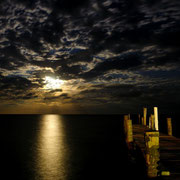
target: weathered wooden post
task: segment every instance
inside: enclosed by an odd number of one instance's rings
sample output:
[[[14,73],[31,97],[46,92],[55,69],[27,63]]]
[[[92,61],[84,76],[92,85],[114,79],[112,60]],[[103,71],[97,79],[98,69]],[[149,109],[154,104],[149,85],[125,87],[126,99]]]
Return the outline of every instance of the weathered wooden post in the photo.
[[[156,177],[158,174],[158,163],[160,158],[159,149],[159,132],[157,131],[149,130],[151,131],[146,131],[145,134],[145,153],[146,161],[147,173],[148,177]]]
[[[127,122],[126,122],[129,118],[129,116],[128,115],[124,115],[124,132],[126,137],[127,127]]]
[[[133,141],[133,133],[132,124],[132,120],[129,119],[130,116],[128,115],[124,115],[124,127],[125,139],[129,149],[131,149],[131,148]]]
[[[149,128],[153,130],[155,129],[154,124],[154,115],[152,113],[149,118]]]
[[[132,143],[133,141],[133,133],[132,124],[132,120],[128,119],[127,121],[126,119],[126,129],[127,127],[126,132],[126,142],[128,143]]]
[[[142,115],[138,114],[138,122],[140,125],[141,121],[141,116]]]
[[[152,129],[152,123],[151,116],[149,116],[149,129]]]
[[[151,116],[152,126],[152,130],[155,130],[155,118],[153,114]]]
[[[146,126],[146,122],[147,114],[147,108],[143,108],[143,125]]]
[[[129,115],[124,115],[124,121],[128,120],[129,119]]]
[[[172,136],[172,123],[171,118],[167,118],[167,125],[168,135],[171,136]]]
[[[130,114],[128,114],[128,119],[130,119]]]
[[[154,114],[155,126],[155,130],[158,131],[159,131],[158,120],[158,108],[156,107],[154,107]]]
[[[144,119],[145,118],[141,117],[141,122],[143,126],[144,124]]]

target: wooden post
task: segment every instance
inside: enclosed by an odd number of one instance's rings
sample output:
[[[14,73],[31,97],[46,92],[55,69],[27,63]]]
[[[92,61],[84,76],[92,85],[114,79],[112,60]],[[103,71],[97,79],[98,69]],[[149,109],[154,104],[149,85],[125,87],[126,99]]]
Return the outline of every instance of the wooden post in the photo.
[[[167,125],[168,135],[171,136],[172,136],[172,123],[171,118],[167,118]]]
[[[148,177],[156,177],[158,174],[158,162],[160,158],[158,157],[160,157],[159,150],[159,132],[157,131],[146,131],[145,134],[145,153],[146,161],[147,173]]]
[[[142,115],[138,114],[138,122],[140,125],[141,121],[141,116]]]
[[[128,119],[127,121],[126,119],[126,142],[128,143],[132,143],[133,141],[133,135],[132,124],[132,120]]]
[[[128,115],[124,115],[124,132],[126,136],[127,130],[127,122],[126,122],[129,118],[129,116]]]
[[[149,129],[152,129],[152,123],[151,116],[149,116]]]
[[[154,115],[151,114],[149,118],[149,128],[153,130],[155,129],[154,124]]]
[[[124,115],[124,119],[125,121],[129,119],[129,115]]]
[[[143,125],[146,126],[146,122],[147,114],[147,108],[143,108],[143,118],[144,122],[143,120]]]
[[[155,123],[154,116],[155,115],[151,114],[151,129],[154,130],[155,130]]]
[[[154,111],[155,125],[155,130],[158,131],[159,131],[158,120],[158,108],[156,107],[154,107]]]
[[[130,119],[130,114],[128,114],[128,119]]]
[[[141,117],[141,122],[143,126],[144,124],[144,119],[145,118]]]

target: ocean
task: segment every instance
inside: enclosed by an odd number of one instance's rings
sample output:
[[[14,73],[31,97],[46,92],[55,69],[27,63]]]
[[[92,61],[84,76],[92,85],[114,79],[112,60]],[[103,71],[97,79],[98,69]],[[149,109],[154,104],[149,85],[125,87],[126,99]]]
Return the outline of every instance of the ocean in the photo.
[[[145,179],[144,164],[134,162],[129,158],[123,131],[123,115],[62,115],[50,114],[48,115],[0,115],[0,128],[1,146],[0,150],[1,160],[1,168],[0,179],[7,180],[11,179],[26,180],[92,180],[107,179],[109,180],[122,179],[122,177],[130,178]],[[136,122],[138,117],[134,116]]]

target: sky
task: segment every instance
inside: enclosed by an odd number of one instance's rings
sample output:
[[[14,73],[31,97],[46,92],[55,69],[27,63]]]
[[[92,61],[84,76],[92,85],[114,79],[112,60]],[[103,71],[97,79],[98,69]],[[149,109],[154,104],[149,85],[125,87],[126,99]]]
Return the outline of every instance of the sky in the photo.
[[[159,107],[159,111],[163,113],[179,112],[180,102],[180,0],[174,0],[62,0],[0,0],[0,113],[11,114],[17,113],[40,114],[48,113],[71,114],[103,114],[136,113],[141,112],[143,107],[148,107],[148,111],[152,110],[154,106]]]

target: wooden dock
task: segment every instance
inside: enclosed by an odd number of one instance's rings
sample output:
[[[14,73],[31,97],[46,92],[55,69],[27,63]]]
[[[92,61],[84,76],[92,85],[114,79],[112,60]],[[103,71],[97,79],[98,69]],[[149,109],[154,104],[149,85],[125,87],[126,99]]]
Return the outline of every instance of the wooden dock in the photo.
[[[159,136],[159,140],[160,158],[160,165],[159,163],[160,172],[170,172],[170,175],[168,176],[161,176],[162,179],[167,180],[180,180],[180,139],[177,138],[173,136],[169,136],[162,133],[160,133]],[[144,132],[149,130],[150,129],[146,126],[140,125],[133,125],[133,136],[134,142],[141,150],[145,158],[145,149]]]

